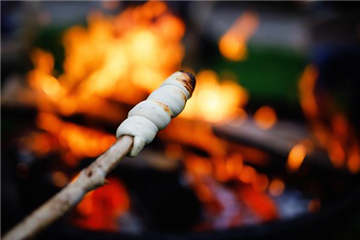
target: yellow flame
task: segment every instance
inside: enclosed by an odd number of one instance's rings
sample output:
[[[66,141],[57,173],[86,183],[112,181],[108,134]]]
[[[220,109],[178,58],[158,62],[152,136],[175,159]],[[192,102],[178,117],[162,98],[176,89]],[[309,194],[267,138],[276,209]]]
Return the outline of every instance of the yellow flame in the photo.
[[[196,90],[193,95],[191,101],[188,102],[184,111],[180,116],[187,118],[193,118],[211,122],[220,122],[236,116],[239,112],[239,108],[243,107],[247,102],[249,97],[247,92],[244,88],[233,81],[227,80],[220,82],[219,77],[213,70],[203,70],[196,75],[197,83]]]
[[[40,49],[34,49],[34,50],[31,55],[31,59],[36,69],[46,74],[51,74],[53,70],[54,64],[54,60],[53,56],[49,53],[45,52]]]
[[[134,104],[144,99],[148,93],[157,88],[166,77],[179,68],[184,52],[181,40],[185,31],[185,25],[181,20],[170,13],[165,3],[150,1],[140,6],[129,8],[116,17],[105,17],[96,12],[90,15],[88,21],[88,28],[77,26],[71,28],[64,35],[63,43],[65,50],[64,73],[56,78],[52,75],[54,64],[54,58],[50,53],[37,49],[32,54],[35,69],[28,73],[29,83],[33,88],[42,92],[45,95],[38,99],[38,105],[41,110],[48,111],[52,109],[63,115],[67,116],[76,113],[86,113],[95,112],[108,107],[99,97],[112,99],[130,104]],[[221,122],[237,116],[246,117],[242,108],[248,102],[248,92],[229,78],[220,80],[216,73],[210,70],[205,70],[197,73],[197,89],[181,117],[201,120],[211,122]],[[234,32],[241,30],[242,34],[249,35],[257,17],[249,13],[245,13],[241,18],[239,25],[234,26]],[[50,100],[50,104],[43,99]]]
[[[185,31],[185,25],[180,19],[172,15],[164,3],[151,1],[140,6],[128,9],[116,17],[105,17],[98,13],[94,13],[89,16],[88,29],[78,26],[73,27],[64,34],[63,42],[65,50],[64,73],[57,78],[52,75],[54,64],[54,58],[50,53],[37,49],[33,53],[31,57],[35,67],[28,75],[30,86],[44,92],[62,114],[66,115],[81,111],[87,106],[93,106],[94,96],[99,96],[131,103],[135,103],[142,100],[146,94],[159,86],[162,80],[179,68],[184,53],[181,39]]]

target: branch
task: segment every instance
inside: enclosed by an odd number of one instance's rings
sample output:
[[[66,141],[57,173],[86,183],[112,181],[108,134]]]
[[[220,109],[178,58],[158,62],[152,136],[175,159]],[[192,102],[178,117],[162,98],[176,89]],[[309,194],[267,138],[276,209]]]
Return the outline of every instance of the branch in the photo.
[[[190,98],[195,87],[195,78],[192,74],[180,71],[173,74],[157,89],[149,96],[147,100],[138,104],[129,112],[128,117],[118,128],[116,133],[119,140],[107,150],[104,154],[99,157],[88,167],[80,172],[79,176],[76,181],[68,185],[46,203],[41,206],[34,212],[4,236],[3,240],[22,240],[34,236],[54,222],[79,203],[87,193],[105,184],[106,180],[105,177],[120,161],[126,155],[134,157],[143,149],[145,144],[149,144],[154,138],[158,131],[164,128],[170,123],[171,119],[181,113],[185,106],[187,100]]]
[[[35,235],[47,227],[79,203],[87,193],[102,186],[106,181],[105,177],[120,161],[124,156],[130,152],[133,144],[133,137],[129,136],[123,136],[102,155],[97,158],[90,166],[82,170],[75,182],[70,183],[57,194],[40,207],[4,236],[3,240],[11,240],[26,239]]]

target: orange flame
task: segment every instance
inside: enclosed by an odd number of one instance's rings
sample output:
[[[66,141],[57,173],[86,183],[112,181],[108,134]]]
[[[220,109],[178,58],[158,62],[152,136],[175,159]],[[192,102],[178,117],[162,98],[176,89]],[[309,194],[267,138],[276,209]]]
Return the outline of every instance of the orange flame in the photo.
[[[47,131],[52,138],[57,140],[62,149],[63,159],[67,165],[75,166],[81,158],[98,156],[116,141],[115,137],[105,132],[67,122],[61,116],[69,116],[75,114],[81,114],[108,122],[115,125],[124,119],[130,106],[144,99],[148,93],[157,88],[166,77],[179,68],[184,52],[181,41],[185,31],[184,23],[178,18],[171,14],[165,3],[150,1],[145,4],[127,9],[115,17],[105,17],[98,13],[94,13],[89,16],[87,28],[76,26],[65,32],[63,40],[65,51],[64,73],[54,77],[54,59],[51,54],[41,50],[35,50],[32,56],[35,69],[28,73],[29,84],[35,92],[39,112],[37,124],[40,129]],[[195,191],[201,201],[205,202],[211,211],[225,206],[217,202],[218,194],[206,179],[225,181],[240,181],[262,194],[252,194],[251,199],[266,203],[266,207],[259,210],[264,219],[268,219],[276,215],[271,199],[263,196],[270,183],[266,175],[257,172],[255,168],[246,165],[244,155],[241,150],[228,151],[229,143],[223,141],[216,136],[212,129],[212,123],[223,123],[239,117],[244,121],[247,115],[243,108],[249,100],[248,92],[229,77],[222,79],[212,70],[203,70],[196,74],[197,88],[183,113],[159,134],[160,139],[169,143],[164,147],[166,157],[172,160],[184,159],[185,172],[193,178]],[[74,221],[82,227],[101,230],[114,230],[116,219],[129,208],[129,200],[125,188],[113,178],[108,185],[87,195],[82,203],[77,207],[78,213]],[[246,54],[246,42],[258,26],[258,16],[245,12],[220,43],[220,50],[226,41],[235,39],[236,43],[224,47],[238,48],[228,56],[241,60]],[[53,182],[59,187],[70,180],[61,172],[56,170],[52,176]],[[263,152],[246,151],[259,163],[267,157]],[[201,157],[188,150],[188,146],[196,148],[207,153],[210,157]],[[249,204],[254,208],[258,208],[257,204]]]
[[[269,186],[269,192],[271,195],[276,197],[281,195],[284,192],[285,186],[284,182],[282,180],[275,178],[274,178],[271,182]]]
[[[129,103],[135,103],[140,101],[145,97],[146,92],[150,92],[159,86],[162,80],[179,68],[183,55],[183,48],[180,42],[185,30],[183,22],[171,14],[164,3],[150,1],[141,6],[128,9],[116,18],[108,18],[95,13],[89,17],[88,29],[77,26],[73,27],[65,33],[63,41],[66,55],[64,66],[65,72],[56,79],[52,74],[55,60],[51,54],[40,50],[35,50],[31,56],[35,67],[28,75],[29,83],[33,88],[46,93],[43,97],[54,104],[58,111],[62,114],[67,115],[83,111],[91,106],[98,105],[93,103],[99,96]],[[39,107],[44,99],[38,102]]]
[[[60,171],[55,171],[52,175],[52,180],[55,186],[60,187],[64,187],[69,181],[69,180],[66,174]]]
[[[267,106],[262,106],[255,112],[254,117],[255,122],[260,128],[264,129],[268,129],[272,127],[275,124],[277,120],[277,116],[275,112],[271,107]]]
[[[245,12],[239,17],[231,27],[221,38],[219,42],[219,49],[222,55],[229,59],[234,61],[238,61],[242,60],[246,57],[247,51],[246,43],[250,37],[254,34],[258,26],[259,22],[259,18],[256,14],[249,12]]]
[[[247,183],[251,183],[251,182],[256,176],[256,170],[253,168],[249,166],[244,166],[242,172],[240,174],[239,178],[242,182]]]
[[[352,146],[350,148],[348,152],[349,154],[347,165],[350,172],[354,174],[359,172],[360,170],[360,154],[359,145],[356,141],[355,144]]]
[[[333,165],[338,168],[342,167],[345,163],[345,152],[340,141],[339,140],[336,135],[333,135],[330,139],[330,144],[328,148],[330,159]]]
[[[208,158],[203,158],[193,155],[186,159],[185,160],[185,165],[188,170],[194,173],[202,175],[208,175],[212,173],[212,167],[211,163]]]
[[[314,91],[316,82],[318,77],[318,72],[314,65],[307,65],[300,79],[299,84],[299,94],[301,106],[303,110],[305,115],[310,118],[312,118],[316,116],[318,112],[317,103],[315,97]]]
[[[344,114],[335,112],[328,109],[319,109],[318,103],[315,96],[315,86],[318,76],[318,71],[314,65],[307,65],[299,81],[299,91],[300,103],[305,116],[309,119],[311,129],[314,136],[322,148],[326,150],[333,166],[337,168],[343,168],[347,163],[347,168],[351,173],[355,173],[359,172],[360,168],[359,146],[357,138],[354,133],[353,128]],[[330,119],[330,123],[329,123],[322,118]]]
[[[257,174],[255,178],[252,179],[252,185],[255,190],[260,191],[265,191],[267,189],[269,182],[268,177],[264,174]]]
[[[181,39],[185,31],[185,25],[180,19],[171,14],[165,3],[149,1],[143,5],[127,9],[115,18],[105,17],[98,13],[91,14],[88,21],[88,29],[78,26],[73,27],[65,33],[63,41],[65,49],[64,73],[56,78],[52,75],[55,60],[51,54],[41,50],[34,50],[32,57],[35,69],[28,73],[29,85],[40,92],[37,103],[40,111],[56,111],[62,115],[68,116],[77,113],[85,113],[111,121],[121,121],[125,116],[121,115],[117,109],[104,101],[104,97],[132,105],[144,99],[147,93],[158,87],[163,79],[179,68],[184,54]],[[220,122],[237,116],[246,117],[242,108],[248,102],[248,92],[229,78],[220,82],[216,73],[210,70],[205,70],[197,73],[197,90],[180,117],[195,119],[212,122]],[[245,32],[249,32],[246,22],[251,20],[251,14],[244,14],[241,29]],[[108,113],[103,113],[102,109],[109,109]]]
[[[76,124],[68,123],[64,122],[55,116],[51,114],[44,113],[40,113],[38,117],[37,123],[40,128],[45,130],[57,137],[61,145],[71,150],[72,154],[78,157],[94,157],[99,155],[108,149],[116,140],[114,136],[103,132],[75,125]]]
[[[296,144],[291,150],[289,154],[287,162],[287,166],[289,170],[294,171],[298,170],[302,163],[306,155],[306,149],[304,145],[302,144]]]

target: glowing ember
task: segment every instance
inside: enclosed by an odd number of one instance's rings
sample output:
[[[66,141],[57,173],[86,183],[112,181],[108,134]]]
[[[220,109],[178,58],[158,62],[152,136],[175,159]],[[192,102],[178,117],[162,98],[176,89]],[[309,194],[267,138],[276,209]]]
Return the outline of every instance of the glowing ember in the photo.
[[[276,178],[272,180],[269,186],[269,192],[272,196],[276,197],[281,195],[282,194],[283,194],[285,186],[284,182],[281,180]]]
[[[239,177],[240,180],[245,183],[250,183],[254,178],[255,176],[256,178],[256,170],[253,168],[249,166],[244,166],[242,171]]]
[[[312,118],[316,116],[318,112],[318,110],[314,90],[315,92],[315,86],[318,75],[317,69],[312,65],[308,65],[305,69],[300,79],[299,84],[299,94],[301,106],[303,110],[305,115],[310,118]]]
[[[245,204],[251,208],[262,220],[267,221],[273,220],[278,218],[277,208],[275,204],[267,194],[266,196],[263,192],[257,191],[256,191],[250,187],[244,186],[246,187],[240,188],[240,193]]]
[[[241,172],[243,168],[243,158],[241,154],[234,154],[230,156],[229,157],[226,161],[225,166],[226,170],[231,177],[236,179],[241,173]]]
[[[267,106],[264,106],[260,108],[255,112],[254,117],[255,122],[260,128],[264,129],[268,129],[272,127],[276,122],[277,121],[277,117],[275,112],[271,107]]]
[[[304,70],[299,82],[299,93],[301,106],[305,116],[308,118],[312,133],[322,148],[326,150],[333,166],[337,168],[342,168],[346,165],[351,173],[355,173],[359,172],[360,168],[359,146],[357,137],[354,132],[352,126],[344,114],[332,111],[325,108],[320,108],[316,99],[315,86],[318,76],[318,72],[315,66],[309,64]],[[330,123],[324,119],[330,119]]]
[[[308,209],[310,213],[311,212],[314,213],[319,211],[321,207],[321,203],[318,199],[314,199],[310,201],[308,205]]]
[[[207,175],[211,174],[212,170],[212,166],[210,161],[206,158],[202,158],[194,155],[186,159],[185,160],[185,165],[188,170],[194,173],[199,174]]]
[[[348,168],[351,173],[358,173],[360,170],[360,155],[359,144],[355,144],[350,148],[349,152],[348,165],[347,163]]]
[[[123,213],[127,211],[129,207],[129,199],[128,194],[125,188],[120,181],[115,178],[109,178],[109,183],[102,187],[86,195],[83,201],[78,205],[76,209],[78,214],[74,219],[74,223],[80,227],[85,228],[97,230],[114,231],[118,230],[118,219],[121,215]]]
[[[337,137],[336,135],[335,135],[331,137],[330,141],[330,145],[328,149],[329,153],[330,159],[333,165],[338,168],[344,166],[345,162],[345,152],[340,141]]]
[[[264,174],[257,174],[252,180],[252,185],[255,190],[260,191],[265,191],[267,189],[269,181],[267,176]]]
[[[239,17],[231,27],[219,41],[219,48],[222,55],[229,59],[234,61],[238,61],[242,60],[246,57],[247,51],[246,43],[250,37],[254,34],[258,26],[259,22],[259,18],[255,13],[245,12]]]
[[[69,181],[69,180],[66,174],[62,172],[58,171],[57,171],[52,174],[52,179],[55,186],[60,187],[64,187]]]
[[[289,170],[294,171],[298,170],[304,159],[306,155],[306,149],[304,145],[302,144],[296,144],[291,150],[289,154],[287,162],[287,166]]]

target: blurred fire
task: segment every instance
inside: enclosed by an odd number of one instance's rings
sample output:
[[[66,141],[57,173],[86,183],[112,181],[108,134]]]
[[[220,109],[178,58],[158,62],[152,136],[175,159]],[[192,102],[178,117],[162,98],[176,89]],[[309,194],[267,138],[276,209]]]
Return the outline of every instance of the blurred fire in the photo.
[[[311,118],[316,117],[318,110],[316,101],[315,96],[315,85],[318,75],[317,69],[312,65],[308,65],[304,70],[303,74],[300,79],[299,84],[299,88],[300,102],[304,113],[307,117]]]
[[[87,29],[76,26],[66,32],[64,38],[65,57],[64,68],[65,72],[56,78],[52,76],[54,64],[53,56],[49,53],[36,49],[31,56],[35,67],[28,75],[30,86],[45,94],[37,102],[40,109],[44,110],[54,109],[63,115],[69,115],[80,112],[101,111],[104,107],[104,101],[98,98],[105,98],[117,100],[131,104],[137,103],[145,97],[147,93],[158,87],[163,79],[179,68],[183,55],[183,48],[180,42],[185,30],[185,26],[181,20],[171,14],[164,3],[151,1],[143,5],[125,10],[122,14],[116,17],[105,17],[97,13],[92,14],[89,18]]]
[[[360,170],[360,156],[359,151],[360,145],[352,125],[343,113],[335,110],[334,101],[328,96],[322,96],[330,99],[320,102],[316,98],[316,88],[315,88],[318,77],[318,71],[314,65],[307,65],[299,81],[299,94],[301,106],[304,114],[308,119],[310,129],[319,146],[327,151],[332,165],[337,168],[342,168],[346,166],[351,173],[358,173]],[[293,160],[293,167],[297,169],[299,160],[297,161]],[[327,103],[331,105],[325,105],[324,103]],[[290,164],[290,155],[288,164]]]
[[[309,211],[315,213],[313,212],[318,212],[320,210],[321,206],[321,202],[317,199],[314,199],[310,201],[308,205],[308,209]]]
[[[276,122],[277,120],[277,116],[275,112],[271,107],[267,106],[262,106],[255,112],[254,116],[254,120],[257,125],[261,128],[264,129],[268,129],[272,127]]]
[[[219,42],[219,48],[222,55],[231,60],[235,61],[239,61],[245,59],[247,55],[247,50],[246,43],[250,37],[254,34],[259,24],[259,18],[257,14],[250,12],[244,12],[234,23],[231,27],[221,38]]]
[[[193,95],[191,101],[188,102],[184,112],[179,116],[186,118],[197,119],[209,122],[217,122],[226,121],[237,116],[242,107],[247,103],[249,97],[247,91],[241,86],[232,81],[226,79],[220,82],[219,76],[213,70],[203,70],[196,75],[197,83],[196,90]]]
[[[304,145],[302,144],[296,144],[291,150],[288,157],[287,166],[290,171],[294,171],[298,170],[304,159],[306,155],[306,149]]]
[[[269,191],[271,195],[276,197],[281,195],[284,192],[285,186],[284,182],[281,180],[276,178],[272,180],[269,186]]]
[[[116,140],[115,136],[106,133],[102,131],[92,129],[76,125],[76,124],[64,122],[55,116],[47,113],[40,113],[37,120],[37,124],[39,128],[47,131],[53,135],[57,137],[59,144],[70,151],[72,158],[68,155],[63,159],[68,165],[73,166],[77,164],[73,160],[79,159],[83,157],[95,157],[106,151]]]
[[[268,221],[273,220],[278,218],[277,206],[276,205],[269,196],[261,192],[257,191],[256,192],[253,188],[246,186],[242,188],[240,188],[240,194],[246,205],[247,205],[255,212],[265,221]]]
[[[185,31],[185,25],[181,20],[173,15],[165,4],[161,2],[150,1],[142,5],[126,9],[117,17],[105,17],[98,13],[94,13],[89,17],[88,28],[76,26],[67,31],[64,36],[65,58],[63,75],[54,76],[54,57],[49,53],[39,49],[35,50],[31,57],[35,67],[28,75],[29,85],[35,92],[36,104],[39,110],[37,126],[47,133],[31,135],[27,141],[29,147],[40,154],[47,154],[57,145],[61,146],[62,161],[69,166],[76,166],[82,158],[98,156],[116,141],[114,135],[107,132],[65,121],[67,117],[81,115],[97,121],[104,121],[112,126],[120,123],[125,117],[130,107],[142,100],[170,74],[179,69],[184,53],[181,41]],[[258,149],[236,147],[216,136],[212,128],[213,124],[227,123],[236,118],[244,121],[247,117],[244,107],[250,98],[247,90],[230,79],[220,79],[217,73],[211,70],[203,70],[196,74],[197,88],[183,113],[165,129],[159,133],[159,138],[164,144],[164,151],[167,158],[173,160],[183,160],[185,172],[198,198],[204,205],[205,212],[214,217],[210,227],[230,227],[241,223],[242,216],[237,201],[243,201],[258,218],[264,221],[272,220],[278,218],[277,207],[270,196],[279,196],[284,192],[285,184],[282,180],[275,178],[271,180],[248,163],[250,158],[260,167],[268,162],[268,155]],[[87,195],[84,201],[77,207],[78,213],[75,221],[79,226],[99,230],[116,230],[116,219],[129,208],[129,197],[125,188],[118,180],[112,178],[109,184]],[[348,169],[354,173],[360,170],[360,154],[356,143],[345,145],[351,132],[346,118],[335,118],[330,127],[313,120],[314,135],[320,145],[327,149],[335,166],[345,165],[346,156]],[[258,26],[260,20],[256,14],[245,12],[219,41],[220,52],[226,57],[232,60],[243,60],[248,52],[245,45]],[[317,74],[315,67],[307,66],[299,84],[300,98],[305,115],[312,119],[316,118],[319,112],[314,95],[314,90]],[[254,113],[254,121],[261,129],[270,129],[277,121],[276,111],[268,106],[263,106]],[[290,171],[298,169],[304,160],[306,153],[305,145],[301,143],[292,148],[289,154],[287,165]],[[51,178],[56,186],[63,186],[70,179],[61,172],[55,171]],[[236,182],[235,190],[222,185],[225,182]],[[48,144],[50,138],[59,144]]]
[[[355,142],[352,146],[350,146],[348,154],[349,154],[348,163],[347,165],[350,172],[353,173],[358,173],[360,169],[360,156],[359,143]]]
[[[66,174],[60,171],[55,171],[52,175],[52,180],[55,186],[60,187],[64,187],[69,181],[69,180]]]
[[[64,35],[63,41],[65,52],[64,73],[54,76],[54,57],[49,53],[39,49],[34,50],[31,57],[35,68],[28,73],[29,86],[35,91],[35,100],[39,111],[37,126],[48,133],[61,147],[63,163],[74,168],[83,157],[96,157],[106,150],[117,139],[111,134],[63,120],[68,116],[81,115],[112,124],[118,124],[124,119],[129,108],[145,98],[147,94],[159,86],[164,79],[173,72],[179,69],[184,53],[181,41],[185,31],[185,25],[180,19],[171,14],[165,3],[151,1],[142,5],[126,9],[117,17],[105,17],[98,13],[90,14],[87,28],[76,26],[68,30]],[[247,91],[231,79],[221,79],[213,70],[202,70],[197,75],[197,89],[180,117],[174,120],[171,125],[158,135],[166,143],[165,154],[170,159],[184,159],[185,170],[196,179],[193,186],[196,193],[212,213],[221,219],[226,218],[223,212],[232,211],[230,206],[222,201],[222,195],[213,189],[214,185],[205,179],[213,178],[221,182],[232,180],[240,181],[248,169],[252,169],[252,177],[248,176],[244,182],[258,191],[265,191],[268,184],[268,178],[251,167],[245,165],[243,156],[239,153],[228,154],[226,150],[227,146],[213,133],[211,123],[221,123],[236,118],[246,119],[247,115],[243,109],[249,98]],[[87,195],[84,201],[77,207],[78,215],[75,219],[75,223],[82,227],[100,230],[114,230],[116,218],[128,208],[129,202],[126,191],[120,183],[113,179],[110,184]],[[52,176],[55,186],[62,186],[68,182],[68,176],[57,170]],[[244,14],[239,30],[246,34],[250,34],[247,24],[255,16]],[[198,148],[209,154],[209,157],[201,157],[186,150],[186,146]],[[213,209],[214,204],[222,207],[229,206],[225,210]],[[235,193],[228,193],[232,198],[236,201]],[[44,146],[32,144],[32,148]],[[213,225],[225,225],[218,222]]]

